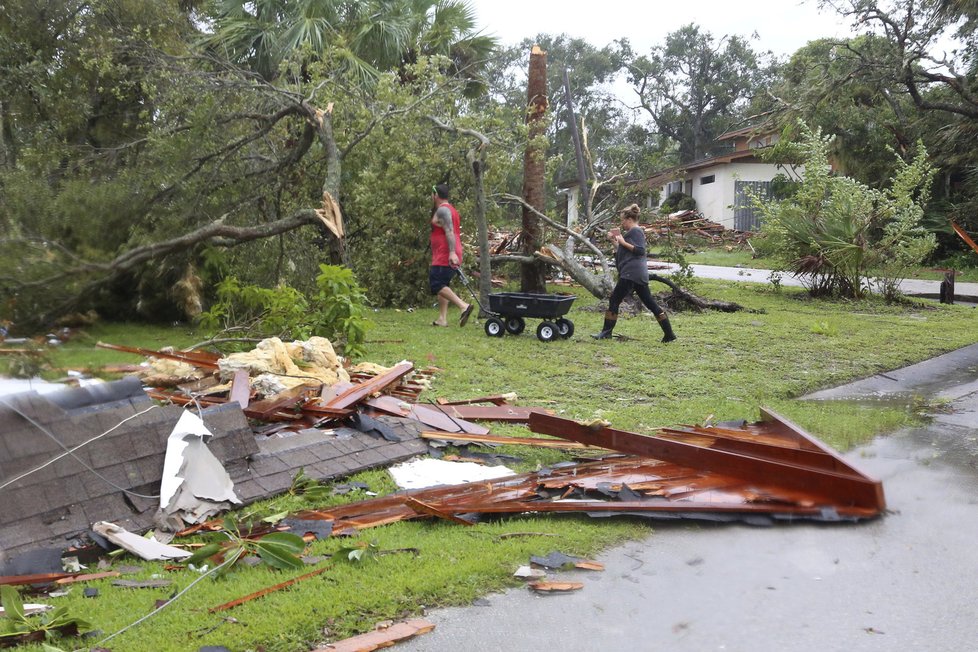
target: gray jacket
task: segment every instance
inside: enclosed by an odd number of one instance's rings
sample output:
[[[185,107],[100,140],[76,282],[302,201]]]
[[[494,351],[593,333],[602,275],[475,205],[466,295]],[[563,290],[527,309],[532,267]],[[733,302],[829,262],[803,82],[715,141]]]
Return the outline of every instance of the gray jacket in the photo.
[[[632,251],[623,246],[617,246],[615,254],[615,263],[619,273],[619,278],[642,284],[648,284],[648,269],[646,249],[646,242],[644,231],[636,225],[623,235],[625,241],[634,246]]]

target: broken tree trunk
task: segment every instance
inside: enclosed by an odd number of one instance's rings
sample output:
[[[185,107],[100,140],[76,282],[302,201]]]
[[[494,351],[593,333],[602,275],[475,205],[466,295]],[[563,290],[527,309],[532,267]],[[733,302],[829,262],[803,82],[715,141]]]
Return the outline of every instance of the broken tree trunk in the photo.
[[[67,280],[88,277],[93,279],[82,285],[76,292],[48,311],[37,315],[32,319],[23,320],[20,326],[26,329],[50,324],[58,317],[74,310],[100,289],[151,260],[160,258],[174,252],[187,250],[198,244],[205,243],[215,247],[230,247],[288,232],[307,225],[324,225],[324,219],[316,209],[301,209],[289,216],[273,222],[247,227],[232,226],[219,219],[194,231],[163,241],[137,247],[123,253],[111,261],[103,263],[83,262],[41,279],[25,282],[17,282],[15,288],[22,291],[37,288],[57,287]]]
[[[568,124],[574,145],[577,168],[577,179],[585,217],[585,223],[591,223],[591,204],[582,143],[576,120],[571,92],[568,72],[565,67],[563,77],[566,103],[568,115]]]
[[[614,287],[615,283],[607,257],[588,238],[556,222],[532,207],[522,198],[506,194],[502,194],[503,199],[520,203],[525,209],[534,212],[538,219],[548,224],[569,237],[563,249],[555,245],[547,244],[533,254],[536,260],[558,267],[598,299],[607,299]],[[666,303],[682,300],[699,309],[709,309],[731,312],[741,311],[744,307],[736,303],[704,299],[681,287],[673,281],[658,275],[650,274],[650,280],[662,283],[670,287],[673,293]],[[584,245],[601,267],[602,273],[594,273],[585,268],[577,259],[574,252],[574,243]],[[493,261],[503,261],[514,257],[496,256]]]
[[[528,141],[524,161],[523,196],[528,204],[540,212],[544,209],[545,148],[542,142],[546,128],[545,118],[548,104],[546,72],[546,54],[538,45],[534,45],[530,54],[526,119],[528,127]],[[525,206],[522,215],[523,237],[523,254],[531,258],[543,243],[542,227],[534,211]],[[526,262],[521,265],[521,292],[545,293],[545,270],[542,261]]]
[[[654,274],[649,275],[650,280],[662,283],[668,286],[672,289],[673,293],[671,297],[667,298],[666,303],[671,305],[671,303],[677,300],[684,301],[693,306],[699,309],[709,309],[727,312],[735,312],[743,309],[742,305],[732,302],[721,301],[706,299],[698,296],[680,287],[673,281],[664,277]]]

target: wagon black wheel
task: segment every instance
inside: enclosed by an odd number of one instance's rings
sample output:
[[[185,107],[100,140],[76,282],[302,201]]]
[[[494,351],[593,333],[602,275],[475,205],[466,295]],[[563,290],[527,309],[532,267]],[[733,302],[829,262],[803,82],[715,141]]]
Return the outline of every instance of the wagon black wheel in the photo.
[[[506,319],[505,326],[507,332],[513,335],[519,335],[525,330],[525,320],[521,317],[516,317],[510,317]]]
[[[484,327],[486,334],[491,337],[503,337],[505,333],[503,322],[499,318],[492,317],[487,320]]]
[[[548,321],[544,321],[539,324],[536,332],[539,340],[545,342],[549,342],[559,337],[559,333],[555,324]]]
[[[571,320],[564,318],[559,318],[555,324],[561,338],[568,339],[574,334],[574,325]]]

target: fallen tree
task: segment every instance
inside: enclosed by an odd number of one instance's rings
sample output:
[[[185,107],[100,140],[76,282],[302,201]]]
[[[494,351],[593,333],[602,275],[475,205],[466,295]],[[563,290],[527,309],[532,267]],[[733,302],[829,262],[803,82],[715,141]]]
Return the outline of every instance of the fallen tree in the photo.
[[[529,259],[543,262],[564,272],[598,299],[607,300],[616,284],[611,264],[604,252],[593,243],[592,238],[613,216],[614,212],[609,210],[599,211],[578,231],[568,228],[532,207],[520,197],[503,193],[500,197],[503,201],[518,203],[535,214],[537,218],[567,236],[562,247],[555,244],[545,244],[530,257],[515,255],[498,255],[491,258],[492,263],[515,262],[525,262]],[[740,304],[703,298],[678,285],[671,279],[650,273],[649,280],[667,285],[673,293],[664,302],[673,307],[680,303],[685,303],[698,310],[712,309],[727,312],[734,312],[744,309]],[[600,271],[596,273],[591,271],[578,259],[577,251],[579,245],[592,257]],[[601,184],[597,181],[590,195],[594,197],[594,192]]]

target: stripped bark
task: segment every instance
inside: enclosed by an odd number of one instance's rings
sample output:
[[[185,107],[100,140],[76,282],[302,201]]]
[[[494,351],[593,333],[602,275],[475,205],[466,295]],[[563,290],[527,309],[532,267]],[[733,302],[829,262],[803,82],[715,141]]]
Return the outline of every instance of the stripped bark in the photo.
[[[530,210],[529,205],[541,212],[544,208],[545,149],[540,141],[543,137],[547,127],[545,119],[548,103],[546,71],[546,54],[539,46],[534,45],[530,55],[526,120],[528,127],[528,143],[525,154],[524,167],[523,196],[529,206],[524,205],[522,220],[524,238],[523,243],[523,255],[532,256],[543,243],[543,232],[535,211]],[[521,288],[522,292],[545,293],[545,268],[541,262],[521,265]]]
[[[537,218],[569,236],[563,248],[550,244],[546,244],[532,254],[535,260],[559,268],[597,298],[605,300],[609,298],[615,283],[607,257],[590,239],[556,222],[532,207],[522,198],[503,193],[502,198],[522,204],[525,210],[533,211]],[[744,307],[736,303],[705,299],[681,287],[670,279],[654,274],[649,275],[650,280],[665,284],[672,289],[672,295],[665,299],[666,305],[675,306],[680,300],[700,310],[708,309],[730,312],[740,311]],[[601,268],[602,273],[595,273],[587,269],[576,257],[574,243],[579,243],[587,249]],[[527,256],[493,256],[492,262],[527,261]]]

